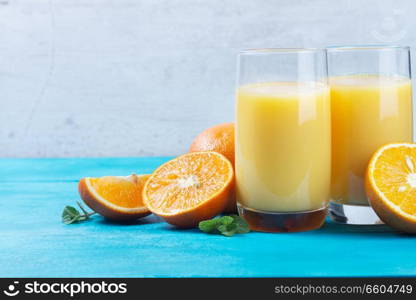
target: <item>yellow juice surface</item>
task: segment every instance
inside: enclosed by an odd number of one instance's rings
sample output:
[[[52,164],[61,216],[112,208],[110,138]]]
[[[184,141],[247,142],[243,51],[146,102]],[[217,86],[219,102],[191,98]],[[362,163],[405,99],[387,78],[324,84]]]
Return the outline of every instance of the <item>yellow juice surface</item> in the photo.
[[[403,77],[390,77],[374,75],[354,75],[352,76],[343,76],[330,78],[332,120],[332,165],[331,200],[341,203],[364,205],[368,205],[367,199],[364,188],[364,177],[368,163],[373,153],[382,145],[393,142],[412,142],[412,94],[411,81]]]
[[[238,203],[248,208],[272,212],[288,212],[314,210],[324,207],[329,199],[330,187],[331,140],[330,127],[330,109],[329,90],[325,85],[312,82],[303,84],[292,82],[273,82],[245,85],[238,88],[236,98],[236,176],[237,198]]]

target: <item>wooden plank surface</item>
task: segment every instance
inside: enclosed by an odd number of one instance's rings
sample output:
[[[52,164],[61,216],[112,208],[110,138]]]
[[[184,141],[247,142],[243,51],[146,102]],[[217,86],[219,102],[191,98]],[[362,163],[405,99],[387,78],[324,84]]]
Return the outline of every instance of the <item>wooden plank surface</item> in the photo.
[[[283,234],[251,233],[230,238],[204,234],[195,229],[179,231],[152,215],[131,224],[120,224],[109,222],[97,216],[92,221],[69,226],[60,223],[60,215],[64,206],[78,201],[77,180],[84,176],[119,175],[135,173],[147,173],[169,158],[124,158],[82,159],[0,159],[0,277],[57,277],[61,276],[112,277],[195,277],[206,276],[210,277],[317,276],[416,276],[416,237],[398,233],[386,226],[346,226],[328,222],[319,230],[303,233]]]

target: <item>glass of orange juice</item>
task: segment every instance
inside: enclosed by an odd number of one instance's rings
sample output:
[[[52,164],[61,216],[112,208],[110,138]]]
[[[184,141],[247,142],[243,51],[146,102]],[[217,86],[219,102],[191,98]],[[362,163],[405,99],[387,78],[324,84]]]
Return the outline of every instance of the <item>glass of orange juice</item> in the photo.
[[[412,103],[412,88],[410,76],[410,51],[408,47],[384,46],[362,46],[358,47],[327,47],[328,55],[330,92],[331,96],[332,140],[332,168],[330,214],[331,218],[337,222],[353,224],[377,224],[382,223],[369,205],[365,192],[364,179],[367,165],[373,153],[382,145],[394,142],[411,142],[413,138]]]
[[[318,228],[323,224],[326,214],[330,191],[331,154],[330,109],[329,87],[327,81],[326,51],[322,49],[259,49],[243,51],[239,54],[238,84],[236,92],[236,155],[235,160],[236,182],[236,194],[239,214],[246,219],[252,230],[270,232],[289,232],[304,231]]]

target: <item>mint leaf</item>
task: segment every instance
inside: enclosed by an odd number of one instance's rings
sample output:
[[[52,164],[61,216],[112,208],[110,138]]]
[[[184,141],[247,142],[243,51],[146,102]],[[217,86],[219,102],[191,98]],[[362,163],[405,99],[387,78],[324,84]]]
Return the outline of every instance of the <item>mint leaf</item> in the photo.
[[[248,223],[241,217],[237,215],[231,215],[231,218],[232,216],[234,222],[232,223],[236,224],[236,233],[241,233],[239,234],[246,233],[250,232],[250,229]]]
[[[71,206],[65,206],[61,216],[62,220],[63,223],[68,225],[71,224],[87,220],[92,215],[96,212],[92,212],[88,213],[81,204],[80,202],[77,202],[78,205],[83,213],[82,215],[76,208],[75,208]]]
[[[71,206],[66,206],[63,211],[62,214],[62,222],[66,224],[71,224],[78,221],[81,215],[77,209]]]
[[[228,225],[232,223],[233,221],[234,220],[230,217],[228,216],[224,216],[219,218],[215,218],[210,220],[201,221],[198,226],[200,230],[206,233],[219,233],[218,228],[219,226],[224,225]]]
[[[220,223],[220,225],[221,225],[227,226],[233,223],[233,218],[229,216],[223,216],[219,218],[218,219]]]
[[[233,224],[225,225],[221,225],[218,227],[218,231],[223,235],[227,236],[228,237],[233,236],[236,232],[237,234],[237,228],[236,224],[232,223]]]
[[[214,230],[215,232],[218,225],[217,223],[217,219],[212,219],[214,220],[207,220],[199,222],[198,226],[200,230],[206,233],[214,233]]]
[[[221,234],[228,237],[232,236],[239,233],[246,233],[250,231],[248,225],[244,219],[236,215],[229,216],[225,216],[214,218],[210,220],[201,221],[198,226],[200,230],[206,233],[215,234]]]

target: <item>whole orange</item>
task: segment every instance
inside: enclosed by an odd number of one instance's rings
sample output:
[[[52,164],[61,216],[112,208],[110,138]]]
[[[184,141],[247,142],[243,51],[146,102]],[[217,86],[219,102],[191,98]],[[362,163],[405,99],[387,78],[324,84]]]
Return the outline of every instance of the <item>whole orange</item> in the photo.
[[[232,164],[234,167],[235,158],[234,137],[235,131],[234,127],[234,123],[224,123],[212,127],[205,130],[198,135],[193,141],[188,152],[213,151],[218,152],[226,157]]]
[[[235,161],[235,130],[234,123],[223,123],[209,128],[200,133],[193,141],[188,152],[213,151],[218,152],[226,157],[231,163],[234,168]],[[224,211],[225,212],[236,212],[236,202],[234,188],[233,186],[229,199],[228,204]]]

